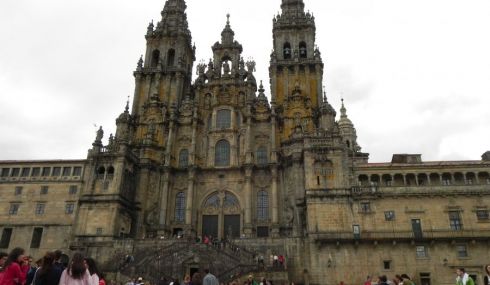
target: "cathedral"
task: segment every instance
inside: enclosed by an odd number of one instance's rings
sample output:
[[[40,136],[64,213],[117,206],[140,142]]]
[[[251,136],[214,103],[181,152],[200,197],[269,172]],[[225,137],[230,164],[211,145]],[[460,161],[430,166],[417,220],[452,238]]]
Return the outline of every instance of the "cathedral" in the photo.
[[[81,251],[96,258],[116,277],[138,274],[150,279],[179,278],[210,266],[223,281],[229,276],[257,272],[255,261],[257,256],[286,255],[286,270],[276,279],[293,281],[297,284],[362,284],[368,275],[389,275],[408,273],[419,284],[454,284],[454,268],[463,267],[481,284],[490,252],[490,152],[486,152],[479,160],[424,162],[420,154],[394,154],[391,163],[369,163],[369,154],[361,151],[353,122],[349,119],[344,102],[338,111],[331,106],[325,94],[322,56],[315,44],[316,34],[315,17],[305,10],[304,0],[281,0],[281,13],[273,18],[273,50],[270,56],[270,100],[266,97],[263,84],[254,77],[255,62],[242,57],[243,47],[236,39],[228,18],[221,33],[221,39],[212,46],[213,58],[207,63],[195,64],[195,49],[188,26],[185,0],[167,0],[158,23],[149,25],[146,33],[147,49],[134,70],[135,86],[133,101],[116,119],[117,133],[107,136],[100,127],[86,159],[42,161],[0,161],[0,250],[21,246],[37,258],[48,250],[61,249],[68,255]],[[243,251],[238,255],[206,248],[195,242],[205,236],[227,241]]]

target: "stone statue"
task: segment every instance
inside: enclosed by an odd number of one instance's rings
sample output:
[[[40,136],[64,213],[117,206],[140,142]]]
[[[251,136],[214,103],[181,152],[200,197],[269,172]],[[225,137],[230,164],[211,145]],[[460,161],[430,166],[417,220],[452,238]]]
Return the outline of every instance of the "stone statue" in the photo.
[[[225,75],[229,75],[230,71],[230,66],[228,62],[229,61],[224,61],[223,64],[223,74]]]
[[[97,142],[101,142],[103,137],[104,133],[102,126],[101,125],[99,129],[96,133],[96,137],[95,141]]]

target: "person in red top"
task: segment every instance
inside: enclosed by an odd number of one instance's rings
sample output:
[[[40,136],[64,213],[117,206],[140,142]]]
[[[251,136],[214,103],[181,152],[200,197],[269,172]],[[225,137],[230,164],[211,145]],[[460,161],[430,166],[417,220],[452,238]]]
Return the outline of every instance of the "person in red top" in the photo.
[[[29,270],[28,260],[26,261],[24,256],[25,252],[23,248],[14,248],[9,255],[5,264],[5,268],[2,279],[0,282],[0,285],[25,285],[28,270]]]
[[[4,252],[0,252],[0,283],[2,282],[2,278],[4,274],[5,264],[7,260],[8,256],[8,254]]]
[[[365,285],[371,285],[372,283],[372,277],[371,276],[367,276],[366,280],[364,284]]]

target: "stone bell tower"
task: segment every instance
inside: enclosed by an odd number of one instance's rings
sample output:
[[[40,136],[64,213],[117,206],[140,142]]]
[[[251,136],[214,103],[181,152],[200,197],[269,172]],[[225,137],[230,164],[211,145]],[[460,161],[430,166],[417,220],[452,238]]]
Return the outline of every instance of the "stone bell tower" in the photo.
[[[273,48],[269,71],[271,80],[272,102],[278,106],[284,118],[281,141],[288,139],[294,132],[311,133],[315,127],[315,121],[314,114],[322,102],[322,95],[323,63],[318,49],[315,45],[316,30],[314,17],[309,12],[305,13],[303,0],[282,0],[282,13],[273,19]]]

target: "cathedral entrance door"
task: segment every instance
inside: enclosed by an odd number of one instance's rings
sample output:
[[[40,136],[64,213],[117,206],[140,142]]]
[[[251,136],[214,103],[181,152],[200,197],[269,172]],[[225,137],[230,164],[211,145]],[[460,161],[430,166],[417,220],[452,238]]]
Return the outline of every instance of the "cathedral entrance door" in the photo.
[[[225,215],[224,220],[224,229],[225,231],[224,236],[227,238],[239,238],[240,236],[240,215]]]
[[[218,215],[204,215],[203,218],[203,235],[205,235],[209,237],[217,237],[218,235]]]
[[[205,201],[203,206],[201,235],[210,235],[222,239],[226,238],[231,235],[232,238],[240,237],[241,233],[241,209],[237,198],[233,193],[226,191],[212,193]]]

